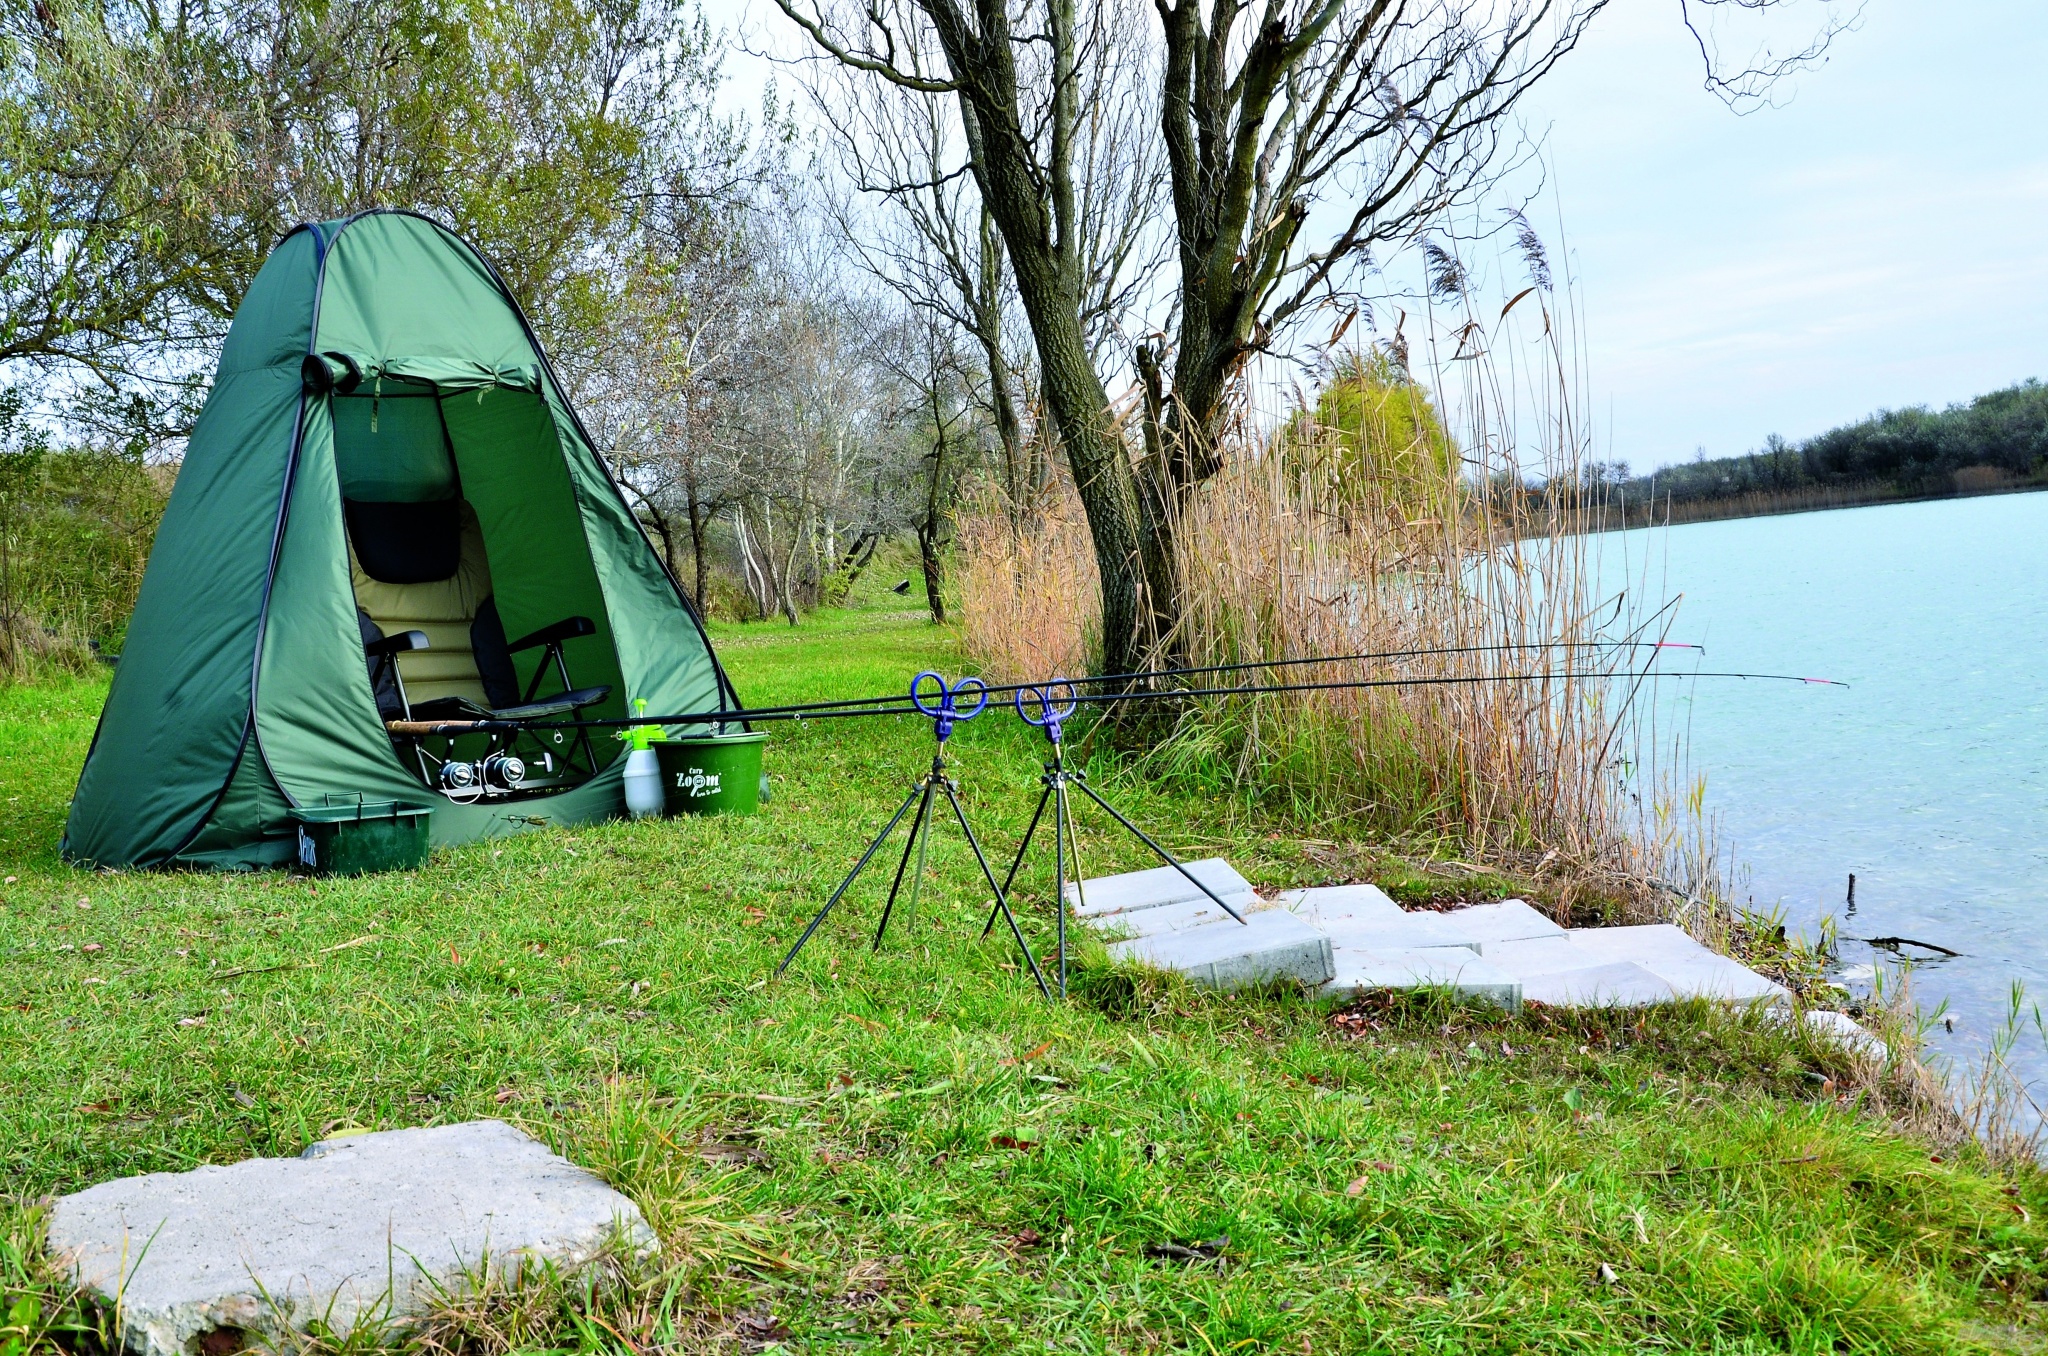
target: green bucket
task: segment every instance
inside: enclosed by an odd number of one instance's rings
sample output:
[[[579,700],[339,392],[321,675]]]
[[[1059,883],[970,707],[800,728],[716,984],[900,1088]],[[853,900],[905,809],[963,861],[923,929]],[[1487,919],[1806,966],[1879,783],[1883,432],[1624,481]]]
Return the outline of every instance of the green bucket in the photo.
[[[653,742],[662,774],[666,811],[670,814],[752,814],[766,796],[762,762],[766,733],[754,732]]]
[[[366,800],[359,798],[296,808],[291,815],[299,827],[298,862],[321,875],[350,875],[417,868],[428,859],[432,809],[388,800]]]

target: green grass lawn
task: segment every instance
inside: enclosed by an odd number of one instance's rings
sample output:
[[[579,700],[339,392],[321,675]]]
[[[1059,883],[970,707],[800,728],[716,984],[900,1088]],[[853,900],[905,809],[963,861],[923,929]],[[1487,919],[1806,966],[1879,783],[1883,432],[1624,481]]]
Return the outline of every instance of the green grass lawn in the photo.
[[[503,1117],[604,1174],[640,1202],[666,1241],[666,1263],[590,1300],[501,1309],[463,1329],[470,1349],[1339,1352],[2034,1350],[2048,1253],[2048,1195],[2034,1172],[2001,1177],[1971,1151],[1939,1156],[1862,1108],[1841,1058],[1783,1028],[1696,1006],[1607,1016],[1376,1003],[1335,1017],[1296,995],[1219,999],[1082,957],[1072,1002],[1048,1006],[999,940],[977,940],[986,893],[956,835],[940,835],[919,917],[868,950],[885,874],[872,873],[781,982],[771,966],[929,758],[929,727],[898,718],[772,727],[773,801],[755,818],[606,824],[442,851],[417,874],[323,881],[289,875],[87,874],[62,867],[53,846],[104,685],[86,681],[1,691],[0,1176],[10,1197],[0,1238],[0,1320],[75,1345],[14,1301],[37,1286],[35,1199],[115,1176],[296,1152],[327,1133]],[[916,668],[958,669],[949,637],[912,612],[872,608],[716,633],[739,691],[759,703],[893,690]],[[1178,851],[1222,851],[1261,884],[1341,879],[1341,859],[1241,805],[1166,793],[1097,760],[1103,790]],[[953,741],[964,801],[996,853],[1012,849],[1038,789],[1035,742],[1008,716],[971,723]],[[1143,849],[1083,822],[1089,872],[1146,864]],[[1021,899],[1034,945],[1049,950],[1048,864]]]

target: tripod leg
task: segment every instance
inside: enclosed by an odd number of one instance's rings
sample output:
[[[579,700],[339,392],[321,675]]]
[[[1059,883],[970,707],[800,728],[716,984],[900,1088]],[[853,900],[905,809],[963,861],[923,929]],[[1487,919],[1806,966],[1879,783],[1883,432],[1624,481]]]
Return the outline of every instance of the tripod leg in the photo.
[[[1083,781],[1076,781],[1080,789],[1125,828],[1145,843],[1164,861],[1173,867],[1234,919],[1242,924],[1247,922],[1240,913],[1217,895],[1211,888],[1197,878],[1181,863],[1142,830],[1119,812]]]
[[[920,832],[924,829],[932,798],[931,780],[927,777],[922,784],[922,798],[887,898],[875,936],[873,949],[878,952],[913,849],[918,844]]]
[[[924,832],[918,839],[917,859],[908,897],[905,902],[904,928],[913,928],[916,922],[918,906],[921,896],[921,885],[925,875],[929,843],[936,828],[936,818],[930,814],[930,808],[937,797],[928,788],[926,798],[927,811],[924,817]],[[935,768],[931,779],[935,785],[949,790],[943,770]]]
[[[1078,834],[1070,800],[1065,805],[1065,823],[1069,846],[1069,852],[1076,886],[1077,912],[1086,910],[1085,887],[1085,872],[1079,852]]]
[[[1065,861],[1062,837],[1058,825],[1068,814],[1065,791],[1066,779],[1057,773],[1052,781],[1055,800],[1055,861],[1056,889],[1054,899],[1056,911],[1058,972],[1060,996],[1063,1001],[1068,995],[1068,972],[1066,934],[1066,910],[1064,894],[1065,874]]]
[[[1018,871],[1042,817],[1048,800],[1052,794],[1051,786],[1048,782],[1002,885],[998,889],[998,899],[1005,897]],[[983,940],[989,935],[997,918],[998,910],[992,909],[984,928]]]
[[[890,820],[871,842],[859,860],[807,926],[802,934],[776,968],[775,975],[781,975],[824,921],[921,794],[921,788],[914,787]]]
[[[996,908],[1005,919],[1026,960],[1034,978],[1044,995],[1050,1000],[1050,991],[1034,957],[1007,903],[1004,891],[998,886],[976,837],[952,788],[949,784],[944,789],[958,821],[988,882],[995,891]]]

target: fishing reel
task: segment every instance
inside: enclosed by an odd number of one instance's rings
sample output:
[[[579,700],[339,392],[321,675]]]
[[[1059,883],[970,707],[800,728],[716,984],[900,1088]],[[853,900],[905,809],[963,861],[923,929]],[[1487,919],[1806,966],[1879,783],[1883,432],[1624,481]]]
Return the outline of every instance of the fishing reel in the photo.
[[[467,804],[482,797],[511,794],[521,789],[527,775],[524,760],[510,753],[499,751],[473,762],[450,760],[442,764],[437,775],[441,790],[452,799]]]

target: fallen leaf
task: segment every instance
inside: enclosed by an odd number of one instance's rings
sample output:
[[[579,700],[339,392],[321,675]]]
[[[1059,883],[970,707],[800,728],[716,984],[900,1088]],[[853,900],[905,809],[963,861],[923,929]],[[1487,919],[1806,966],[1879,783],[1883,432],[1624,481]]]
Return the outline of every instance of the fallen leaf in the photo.
[[[10,875],[5,878],[4,884],[10,884],[10,885],[18,882],[18,876]]]
[[[1048,1040],[1022,1055],[1014,1058],[1005,1058],[998,1061],[998,1067],[1007,1067],[1031,1063],[1046,1054],[1054,1044],[1053,1040]]]
[[[887,1028],[884,1024],[855,1014],[849,1013],[844,1015],[852,1021],[875,1034],[886,1034]]]
[[[257,1105],[257,1101],[253,1096],[238,1088],[230,1088],[231,1097],[240,1105],[246,1108],[252,1108]]]
[[[1347,1186],[1345,1192],[1347,1196],[1356,1197],[1362,1194],[1369,1181],[1368,1177],[1362,1176],[1352,1180]]]
[[[452,943],[448,947],[451,964],[458,966],[462,965],[462,959]]]
[[[1037,1247],[1043,1244],[1045,1238],[1036,1230],[1028,1226],[1010,1235],[1005,1241],[1006,1245],[1013,1250],[1023,1250]]]
[[[204,1026],[207,1022],[207,1015],[202,1015],[187,1017],[178,1019],[176,1025],[180,1027],[197,1027]]]
[[[1029,1152],[1037,1147],[1037,1141],[1021,1140],[1009,1135],[997,1135],[991,1139],[992,1146],[1010,1149],[1022,1152]]]
[[[103,950],[102,944],[96,943],[88,943],[83,945],[80,949],[85,952],[97,952]]]
[[[78,1112],[103,1114],[111,1111],[118,1105],[121,1100],[118,1096],[111,1096],[96,1102],[77,1106],[73,1109]]]

